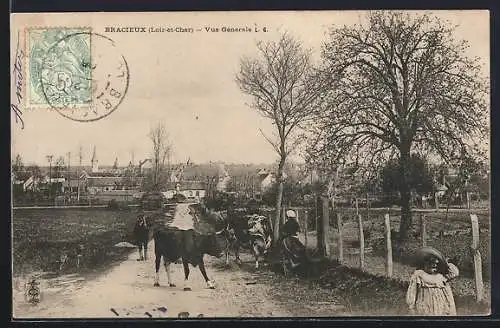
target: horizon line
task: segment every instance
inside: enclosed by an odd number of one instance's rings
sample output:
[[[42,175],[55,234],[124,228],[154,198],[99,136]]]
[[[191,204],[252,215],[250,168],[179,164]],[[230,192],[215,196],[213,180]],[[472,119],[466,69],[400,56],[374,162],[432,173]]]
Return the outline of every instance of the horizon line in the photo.
[[[264,165],[268,166],[271,165],[277,165],[277,163],[263,162],[236,162],[214,161],[205,161],[207,162],[190,163],[189,165],[195,166],[200,165],[216,165],[220,164],[227,165],[257,165],[255,166]],[[35,165],[41,167],[49,167],[50,165],[47,163],[40,164],[42,163],[31,161],[33,162],[23,162],[24,167]],[[92,164],[71,164],[70,162],[70,167],[92,167]],[[98,166],[101,167],[113,167],[115,163],[111,164],[103,164],[99,163]],[[172,163],[169,165],[178,165],[187,164],[184,160],[183,162],[178,162]],[[306,163],[295,161],[289,161],[288,164],[304,164]],[[126,164],[121,164],[116,167],[123,168],[128,167],[128,163]],[[65,163],[64,167],[68,167],[67,163]],[[138,166],[138,162],[133,165]],[[56,166],[53,162],[52,166]]]

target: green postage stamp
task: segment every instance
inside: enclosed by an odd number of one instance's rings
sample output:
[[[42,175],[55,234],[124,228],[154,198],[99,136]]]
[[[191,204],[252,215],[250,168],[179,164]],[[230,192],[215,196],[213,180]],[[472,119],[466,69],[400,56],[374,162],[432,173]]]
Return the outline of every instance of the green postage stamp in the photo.
[[[60,28],[28,28],[27,33],[27,48],[29,57],[27,63],[27,107],[40,107],[60,109],[91,106],[92,100],[91,28]]]

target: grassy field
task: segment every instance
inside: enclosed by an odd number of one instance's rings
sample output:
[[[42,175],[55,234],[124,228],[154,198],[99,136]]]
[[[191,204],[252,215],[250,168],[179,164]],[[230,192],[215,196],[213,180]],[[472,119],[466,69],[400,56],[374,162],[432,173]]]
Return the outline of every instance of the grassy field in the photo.
[[[132,242],[131,234],[137,214],[137,210],[79,209],[21,209],[13,211],[12,227],[13,231],[13,275],[28,274],[39,271],[65,273],[76,271],[76,252],[82,253],[79,272],[91,271],[103,267],[107,264],[122,258],[132,250],[128,248],[122,248],[112,247],[117,243],[123,241]],[[59,266],[62,253],[68,255],[68,263],[61,271]]]

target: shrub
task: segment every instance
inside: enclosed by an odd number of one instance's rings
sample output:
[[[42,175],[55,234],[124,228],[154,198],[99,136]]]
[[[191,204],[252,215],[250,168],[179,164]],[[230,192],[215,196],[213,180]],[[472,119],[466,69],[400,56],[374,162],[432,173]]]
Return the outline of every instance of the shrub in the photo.
[[[109,201],[107,207],[109,208],[107,209],[115,210],[119,209],[119,205],[117,201],[114,199],[113,199]]]

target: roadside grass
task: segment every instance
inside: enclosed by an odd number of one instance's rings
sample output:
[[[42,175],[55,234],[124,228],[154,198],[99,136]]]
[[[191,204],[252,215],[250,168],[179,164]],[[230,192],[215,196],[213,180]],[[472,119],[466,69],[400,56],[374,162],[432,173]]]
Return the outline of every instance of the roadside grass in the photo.
[[[354,210],[342,212],[343,222],[344,260],[342,265],[335,261],[338,255],[338,234],[335,220],[331,220],[329,233],[330,261],[322,273],[315,276],[284,276],[278,266],[270,264],[267,269],[255,270],[253,266],[254,261],[248,253],[242,259],[246,262],[239,268],[252,273],[258,272],[261,277],[261,282],[269,284],[269,296],[288,307],[296,316],[307,316],[314,312],[317,316],[401,316],[408,315],[407,306],[405,301],[409,278],[414,270],[412,254],[421,246],[419,217],[420,213],[414,214],[410,240],[404,248],[398,249],[393,241],[393,278],[386,277],[385,261],[385,243],[384,218],[385,210],[367,212],[359,211],[363,217],[363,227],[371,232],[365,234],[365,267],[363,271],[359,269],[359,229]],[[452,284],[458,315],[489,315],[491,300],[490,276],[491,255],[490,244],[491,236],[489,211],[478,211],[480,231],[480,251],[482,256],[485,297],[481,303],[476,303],[472,266],[470,217],[467,211],[453,211],[447,212],[426,212],[427,244],[438,248],[460,268],[460,276]],[[313,253],[317,242],[316,231],[309,231],[307,235],[307,246],[309,253]],[[399,230],[400,218],[398,212],[390,211],[391,226],[395,231]],[[299,233],[299,238],[305,244],[305,233]]]
[[[233,264],[225,270],[243,270],[253,275],[259,283],[268,284],[268,296],[276,302],[287,308],[294,316],[335,317],[366,316],[371,317],[384,316],[402,316],[409,315],[405,301],[408,282],[398,278],[390,278],[374,275],[368,272],[342,265],[334,261],[328,261],[321,270],[317,270],[317,275],[309,275],[297,274],[284,276],[278,265],[268,265],[260,269],[254,269],[251,254],[242,254],[243,263],[240,267]],[[464,295],[456,291],[456,282],[453,282],[453,288],[458,315],[488,315],[490,311],[490,302],[477,303],[473,295],[468,294]],[[217,264],[218,270],[224,270],[223,263]]]
[[[346,300],[353,312],[360,313],[367,315],[407,315],[407,306],[405,302],[406,293],[408,286],[408,281],[397,278],[389,278],[378,275],[374,275],[370,273],[359,269],[351,268],[332,262],[331,266],[317,279],[318,283],[331,291],[340,295]],[[457,292],[456,287],[457,282],[453,282],[452,285],[454,291],[458,315],[471,315],[488,314],[489,310],[489,303],[485,302],[477,304],[473,296],[469,294],[464,295]]]
[[[254,260],[248,253],[241,257],[246,262],[239,268],[254,273],[258,272],[263,278],[262,282],[270,285],[269,296],[288,307],[297,316],[307,316],[314,312],[318,316],[401,316],[408,315],[405,299],[409,279],[414,269],[412,254],[420,245],[419,238],[412,239],[399,255],[394,248],[393,278],[387,278],[385,270],[385,242],[375,244],[383,235],[383,230],[376,231],[370,236],[374,239],[366,241],[365,270],[359,270],[359,245],[355,245],[359,234],[356,220],[347,218],[344,222],[344,262],[340,265],[336,259],[338,252],[337,246],[338,238],[335,227],[330,227],[329,242],[331,257],[325,268],[316,271],[321,272],[314,276],[295,275],[285,277],[278,266],[271,264],[265,269],[257,270],[253,268]],[[442,217],[438,215],[428,217],[429,245],[436,247],[455,260],[462,274],[452,284],[458,315],[488,315],[490,311],[490,239],[489,222],[486,217],[480,215],[481,237],[481,244],[480,248],[483,260],[483,276],[485,287],[485,298],[481,303],[476,302],[471,258],[468,247],[471,241],[469,223],[463,214],[449,216],[445,226],[442,222]],[[316,246],[316,232],[310,231],[307,236],[308,251],[312,255]],[[450,230],[464,230],[464,234],[439,235],[439,230],[435,227],[442,228],[451,227]],[[399,217],[391,218],[392,224],[396,228]],[[382,218],[373,215],[371,219],[377,224]],[[298,238],[305,244],[305,237],[302,232]],[[371,225],[370,220],[365,220],[366,227]]]

